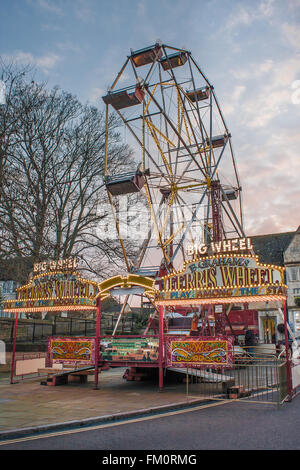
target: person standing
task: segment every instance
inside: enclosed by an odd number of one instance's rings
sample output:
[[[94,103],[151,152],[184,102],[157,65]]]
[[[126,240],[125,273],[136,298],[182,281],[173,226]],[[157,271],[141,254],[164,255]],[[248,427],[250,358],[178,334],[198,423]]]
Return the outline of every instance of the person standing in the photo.
[[[252,330],[247,329],[245,333],[245,345],[247,348],[247,350],[251,356],[254,356],[254,350],[255,342],[255,338]]]

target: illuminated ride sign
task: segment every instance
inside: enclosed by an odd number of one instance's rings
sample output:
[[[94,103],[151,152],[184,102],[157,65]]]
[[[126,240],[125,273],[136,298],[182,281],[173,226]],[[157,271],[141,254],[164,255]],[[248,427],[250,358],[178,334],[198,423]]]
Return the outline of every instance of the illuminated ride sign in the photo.
[[[63,271],[72,272],[76,270],[78,266],[78,263],[76,258],[66,258],[68,259],[56,260],[50,260],[37,263],[34,264],[33,269],[34,274],[38,274],[42,273],[49,272]]]
[[[57,271],[37,275],[32,277],[28,284],[17,289],[17,298],[13,300],[8,300],[3,302],[3,312],[38,312],[45,311],[88,310],[96,308],[96,297],[98,293],[98,284],[93,281],[81,278],[80,273],[69,273]]]
[[[86,310],[96,309],[96,303],[98,296],[102,300],[116,292],[120,295],[125,295],[136,291],[137,289],[148,297],[153,298],[155,294],[154,279],[133,274],[129,274],[126,276],[115,276],[100,283],[81,278],[80,274],[73,271],[77,265],[75,260],[71,258],[67,260],[53,261],[44,262],[34,265],[34,272],[39,273],[32,277],[28,284],[17,289],[17,298],[13,300],[7,300],[2,303],[4,312],[25,312],[32,313],[36,312]],[[48,271],[44,272],[47,267]]]
[[[213,242],[208,245],[204,244],[196,243],[187,245],[186,251],[189,256],[198,256],[205,255],[209,253],[217,254],[224,253],[241,253],[252,252],[253,248],[250,238],[238,238],[234,239],[223,240],[218,242]]]
[[[286,299],[287,289],[284,280],[284,268],[272,265],[260,263],[257,255],[228,253],[223,254],[196,258],[185,263],[182,271],[174,271],[170,274],[163,277],[163,288],[156,298],[156,304],[180,305],[187,302],[191,304],[225,303],[282,300]]]

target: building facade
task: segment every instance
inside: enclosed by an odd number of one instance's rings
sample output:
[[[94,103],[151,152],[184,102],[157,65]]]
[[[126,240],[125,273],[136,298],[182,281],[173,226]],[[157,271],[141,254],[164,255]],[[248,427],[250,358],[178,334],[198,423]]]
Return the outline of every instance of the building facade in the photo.
[[[286,272],[288,288],[288,310],[290,326],[291,326],[295,334],[295,336],[300,337],[300,225],[291,242],[285,251],[284,256],[284,264],[286,268]]]
[[[255,253],[259,256],[261,262],[285,267],[286,284],[288,285],[287,312],[289,324],[296,337],[300,337],[300,299],[300,283],[300,225],[295,232],[289,232],[256,236],[251,237]],[[259,339],[262,344],[275,343],[283,339],[283,335],[278,331],[278,325],[283,323],[283,319],[280,311],[275,305],[267,304],[257,306],[259,317]]]
[[[4,300],[11,300],[16,298],[16,290],[19,285],[16,281],[12,280],[0,280],[0,297],[1,301]],[[12,315],[10,314],[5,314],[3,313],[1,303],[0,304],[0,317],[4,317],[2,316],[8,317]]]

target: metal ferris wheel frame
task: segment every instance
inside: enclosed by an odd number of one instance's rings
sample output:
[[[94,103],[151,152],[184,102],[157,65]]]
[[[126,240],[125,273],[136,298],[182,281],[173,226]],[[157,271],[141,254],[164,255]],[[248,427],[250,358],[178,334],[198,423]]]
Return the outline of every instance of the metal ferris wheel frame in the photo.
[[[192,226],[202,224],[204,241],[219,241],[225,238],[244,237],[241,188],[232,146],[231,138],[213,87],[198,65],[190,52],[184,49],[173,47],[158,42],[151,46],[131,52],[103,99],[106,105],[105,170],[105,183],[124,257],[128,272],[137,271],[142,265],[151,240],[154,234],[167,271],[172,270],[176,258],[181,254],[184,262],[185,258],[183,245],[188,236],[193,241]],[[122,195],[143,191],[151,219],[151,227],[140,248],[140,254],[133,267],[130,263],[121,234],[115,202],[115,198]],[[141,154],[141,163],[136,171],[110,176],[109,171],[109,105],[113,108],[129,131]],[[226,151],[234,183],[227,186],[221,180],[220,169]],[[123,88],[115,89],[118,83],[126,80],[131,71],[134,82]],[[221,135],[215,135],[214,113],[222,130]],[[142,79],[137,71],[141,67],[146,72]],[[238,208],[234,209],[232,200],[237,200]],[[177,211],[175,217],[172,209],[176,203]],[[205,206],[205,216],[198,216]],[[177,71],[185,69],[183,76]],[[189,91],[183,88],[189,83]],[[230,230],[224,223],[225,218]],[[200,79],[202,86],[197,85]]]

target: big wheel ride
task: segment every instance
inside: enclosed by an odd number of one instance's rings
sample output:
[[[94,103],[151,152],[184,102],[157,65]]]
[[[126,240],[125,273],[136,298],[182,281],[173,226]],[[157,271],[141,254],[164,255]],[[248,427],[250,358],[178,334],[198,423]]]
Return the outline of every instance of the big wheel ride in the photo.
[[[128,142],[134,150],[137,166],[130,172],[110,172],[108,151],[110,135],[107,124],[106,142],[105,181],[128,271],[157,278],[181,266],[186,259],[186,244],[203,243],[244,236],[240,183],[232,146],[232,138],[224,119],[214,88],[202,71],[190,51],[163,44],[158,40],[154,45],[131,52],[103,98],[106,108],[107,123],[110,111],[117,113],[125,127]],[[135,260],[129,258],[119,228],[117,214],[121,198],[137,192],[143,200],[149,216],[140,245],[139,253]]]

